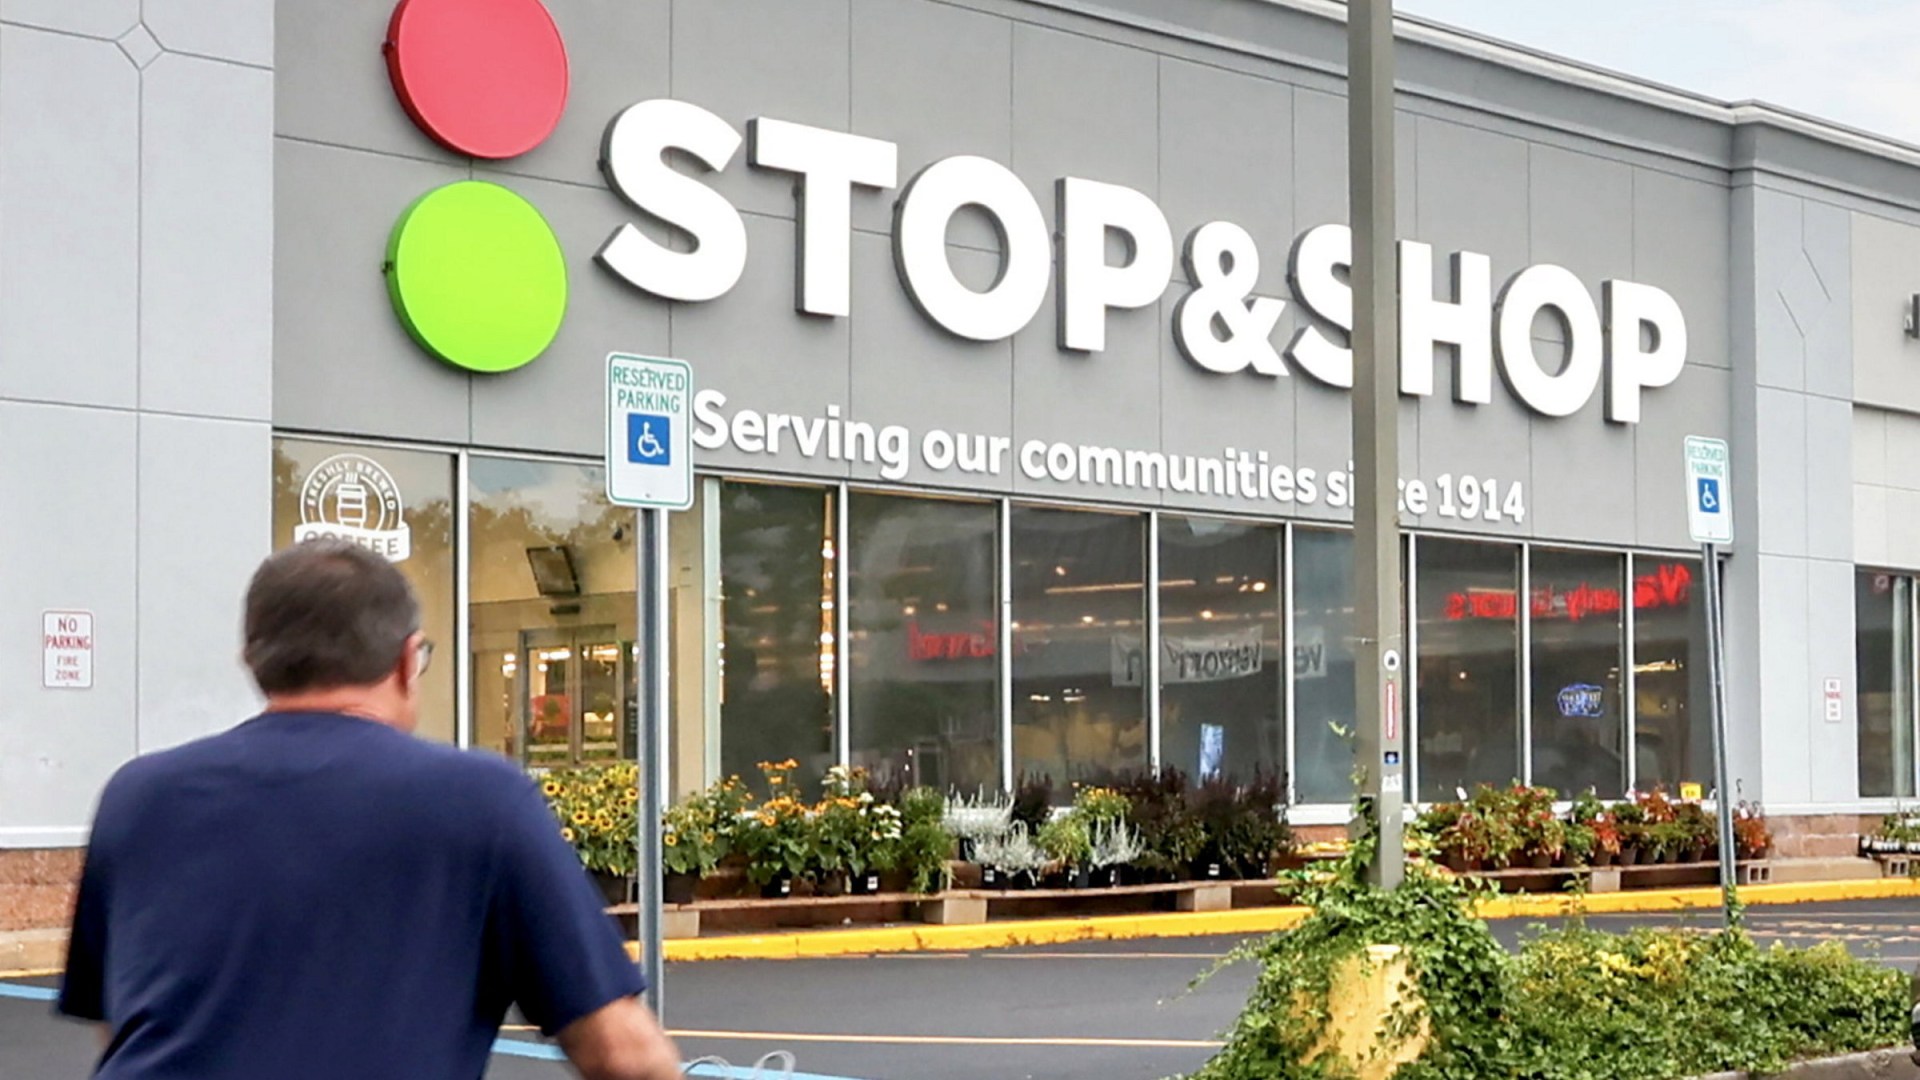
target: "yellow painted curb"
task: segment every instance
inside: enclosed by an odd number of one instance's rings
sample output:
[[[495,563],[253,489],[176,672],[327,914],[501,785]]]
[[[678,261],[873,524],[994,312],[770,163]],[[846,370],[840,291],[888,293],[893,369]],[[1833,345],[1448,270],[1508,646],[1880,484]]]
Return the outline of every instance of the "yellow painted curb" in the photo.
[[[671,962],[741,959],[795,959],[911,952],[958,952],[1088,941],[1268,934],[1296,926],[1310,914],[1304,907],[1267,907],[1208,913],[1168,913],[998,922],[965,926],[915,925],[669,940],[665,944],[665,958]],[[1560,894],[1498,897],[1476,911],[1482,918],[1553,917],[1581,908],[1588,914],[1655,913],[1718,908],[1721,896],[1717,886],[1594,894],[1578,897]],[[1742,886],[1741,899],[1751,906],[1920,897],[1920,881],[1905,878]],[[629,953],[638,958],[638,943],[628,942]]]

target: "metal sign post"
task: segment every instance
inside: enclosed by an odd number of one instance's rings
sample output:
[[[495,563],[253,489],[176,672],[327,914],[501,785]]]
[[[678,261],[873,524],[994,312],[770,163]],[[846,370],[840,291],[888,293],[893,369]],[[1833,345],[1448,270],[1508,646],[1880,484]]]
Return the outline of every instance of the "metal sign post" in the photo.
[[[692,383],[690,366],[681,361],[613,354],[607,359],[606,410],[606,483],[610,502],[639,508],[640,529],[636,550],[636,637],[634,661],[640,716],[638,831],[638,926],[648,987],[646,1001],[657,1016],[663,1016],[664,988],[662,823],[668,774],[666,732],[668,701],[667,593],[668,510],[688,508],[692,500],[690,422]]]
[[[1395,231],[1393,0],[1349,0],[1348,9],[1349,178],[1352,229],[1351,281],[1354,294],[1352,419],[1355,498],[1355,644],[1357,761],[1365,801],[1361,826],[1377,830],[1378,848],[1368,868],[1369,882],[1384,888],[1397,888],[1404,876],[1402,805],[1404,794],[1404,739],[1401,722],[1401,571],[1398,508],[1398,301]]]
[[[1733,542],[1732,490],[1728,447],[1724,440],[1689,436],[1683,445],[1687,473],[1686,494],[1690,533],[1701,546],[1708,628],[1708,654],[1712,743],[1719,832],[1719,863],[1725,923],[1730,927],[1737,923],[1737,861],[1733,825],[1735,802],[1730,778],[1725,692],[1723,593],[1717,546]]]

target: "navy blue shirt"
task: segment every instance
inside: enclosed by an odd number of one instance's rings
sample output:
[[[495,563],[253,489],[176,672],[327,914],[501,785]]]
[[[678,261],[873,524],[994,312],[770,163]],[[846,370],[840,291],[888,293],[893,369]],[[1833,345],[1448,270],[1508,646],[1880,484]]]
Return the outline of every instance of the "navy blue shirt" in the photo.
[[[112,1038],[96,1075],[107,1078],[231,1080],[419,1080],[481,1077],[494,1036],[511,1004],[549,1034],[644,985],[600,899],[534,785],[505,759],[433,745],[373,722],[338,715],[286,713],[259,716],[226,733],[128,763],[102,795],[81,882],[60,1011],[110,1025]]]

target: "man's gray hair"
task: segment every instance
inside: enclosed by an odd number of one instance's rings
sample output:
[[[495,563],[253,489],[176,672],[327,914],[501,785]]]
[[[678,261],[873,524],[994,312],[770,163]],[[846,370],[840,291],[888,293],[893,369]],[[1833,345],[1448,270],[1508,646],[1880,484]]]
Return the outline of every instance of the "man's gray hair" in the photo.
[[[271,554],[254,574],[245,600],[244,658],[262,692],[271,695],[378,684],[397,665],[409,638],[420,629],[420,607],[408,580],[388,560],[351,542],[318,538]]]

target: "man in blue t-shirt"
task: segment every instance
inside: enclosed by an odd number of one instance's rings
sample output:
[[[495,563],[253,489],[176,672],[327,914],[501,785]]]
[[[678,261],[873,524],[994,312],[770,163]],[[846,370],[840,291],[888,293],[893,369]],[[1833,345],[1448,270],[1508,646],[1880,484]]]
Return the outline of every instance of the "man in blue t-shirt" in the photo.
[[[104,1024],[99,1078],[216,1080],[426,1080],[481,1077],[504,1014],[515,1004],[592,1080],[668,1080],[679,1075],[677,1051],[637,996],[644,984],[579,863],[532,783],[506,760],[414,740],[419,684],[432,650],[420,634],[419,604],[403,576],[382,558],[346,542],[318,540],[275,553],[257,570],[246,598],[244,659],[268,701],[266,712],[225,733],[129,763],[110,781],[100,800],[80,887],[60,1011]]]

